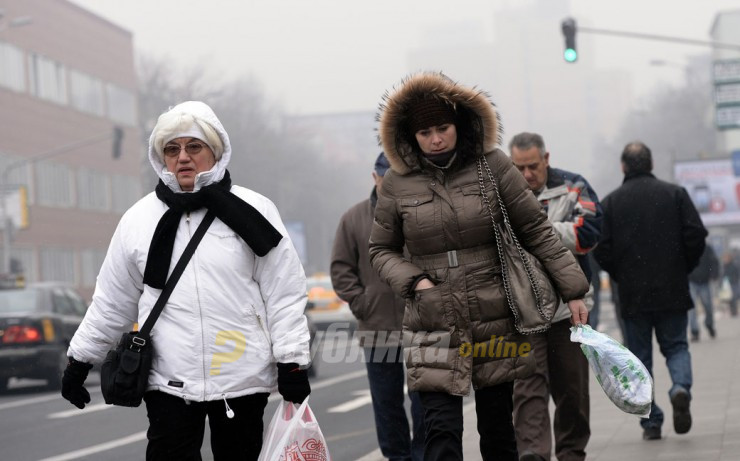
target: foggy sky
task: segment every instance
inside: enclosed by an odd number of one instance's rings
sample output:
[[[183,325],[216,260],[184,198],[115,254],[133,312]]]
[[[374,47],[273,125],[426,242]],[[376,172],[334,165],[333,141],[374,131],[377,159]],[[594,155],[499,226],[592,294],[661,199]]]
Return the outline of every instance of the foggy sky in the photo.
[[[458,40],[492,42],[497,11],[532,3],[526,0],[466,0],[462,2],[431,0],[378,0],[374,1],[306,0],[215,0],[208,2],[189,0],[71,0],[77,4],[132,32],[136,49],[156,57],[168,57],[188,66],[201,66],[217,85],[221,79],[252,75],[260,81],[271,98],[289,113],[302,114],[374,110],[382,93],[410,71],[407,62],[409,52],[421,46]],[[568,11],[583,26],[708,40],[713,18],[718,11],[740,8],[739,0],[620,0],[616,1],[572,0],[548,0],[547,4]],[[582,33],[578,35],[579,47],[590,51],[598,68],[629,69],[633,77],[636,103],[658,85],[676,85],[684,81],[681,67],[690,55],[709,52],[708,48],[593,35]],[[670,64],[662,67],[650,66],[649,61],[660,58]],[[440,62],[437,70],[445,70],[445,62]],[[559,24],[553,26],[560,40]]]

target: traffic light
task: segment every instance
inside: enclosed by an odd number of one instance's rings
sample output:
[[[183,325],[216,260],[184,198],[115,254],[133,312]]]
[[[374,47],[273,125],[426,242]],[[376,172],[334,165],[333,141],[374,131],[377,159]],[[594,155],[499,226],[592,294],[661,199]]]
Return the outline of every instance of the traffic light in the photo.
[[[118,126],[114,126],[113,135],[112,155],[114,159],[120,158],[122,151],[122,144],[124,133],[122,128]]]
[[[566,62],[572,63],[577,61],[578,55],[576,48],[576,42],[575,38],[576,32],[576,21],[572,18],[567,18],[560,23],[565,40],[565,48],[563,56]]]

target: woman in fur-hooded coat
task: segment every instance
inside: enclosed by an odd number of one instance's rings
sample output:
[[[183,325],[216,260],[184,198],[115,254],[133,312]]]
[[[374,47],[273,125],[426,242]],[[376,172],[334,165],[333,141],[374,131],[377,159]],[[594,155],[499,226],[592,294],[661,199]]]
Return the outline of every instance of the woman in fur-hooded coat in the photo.
[[[535,357],[528,352],[527,338],[516,333],[513,316],[506,303],[490,214],[481,194],[477,162],[482,156],[492,172],[513,227],[522,245],[543,262],[563,300],[569,301],[574,321],[585,323],[586,310],[581,299],[590,287],[575,258],[560,242],[541,207],[512,162],[497,146],[501,144],[501,130],[497,111],[484,92],[457,84],[441,73],[422,73],[410,76],[383,98],[379,116],[379,137],[391,167],[380,190],[370,242],[371,263],[385,281],[407,300],[403,324],[409,389],[421,392],[427,419],[426,459],[463,459],[459,442],[462,431],[462,396],[469,394],[471,383],[475,390],[483,458],[517,459],[511,415],[512,380],[531,374]],[[503,220],[491,183],[486,179],[484,188],[496,222]],[[411,258],[403,258],[404,245]]]

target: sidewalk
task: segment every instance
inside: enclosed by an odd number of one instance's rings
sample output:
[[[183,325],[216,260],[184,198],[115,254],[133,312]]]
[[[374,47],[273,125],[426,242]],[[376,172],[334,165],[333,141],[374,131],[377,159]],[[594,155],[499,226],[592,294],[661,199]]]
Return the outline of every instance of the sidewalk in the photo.
[[[690,343],[689,349],[692,356],[693,380],[691,411],[693,419],[691,431],[683,436],[674,433],[672,423],[672,411],[667,393],[671,385],[664,359],[654,341],[653,368],[657,403],[663,410],[666,418],[662,430],[663,439],[655,441],[643,441],[639,417],[624,413],[612,404],[591,374],[590,392],[591,402],[591,437],[587,450],[587,459],[595,461],[641,461],[646,460],[695,461],[740,461],[740,317],[732,318],[720,308],[715,317],[717,336],[713,341],[703,330],[701,342]],[[480,461],[474,405],[465,405],[464,453],[466,461]],[[613,306],[608,302],[602,302],[602,318],[607,328],[605,332],[621,342],[621,336],[613,319]]]

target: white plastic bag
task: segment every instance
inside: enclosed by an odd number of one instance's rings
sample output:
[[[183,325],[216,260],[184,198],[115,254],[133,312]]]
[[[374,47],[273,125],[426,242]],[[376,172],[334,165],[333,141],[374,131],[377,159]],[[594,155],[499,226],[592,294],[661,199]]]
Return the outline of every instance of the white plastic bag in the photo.
[[[299,406],[281,399],[278,407],[268,427],[263,440],[263,446],[258,461],[331,461],[324,437],[313,413],[308,405],[308,398]]]
[[[653,395],[653,380],[643,363],[630,351],[626,347],[607,335],[594,330],[588,325],[576,327],[571,327],[571,341],[581,343],[581,348],[589,363],[599,383],[606,394],[617,407],[625,412],[645,417],[649,417]]]

